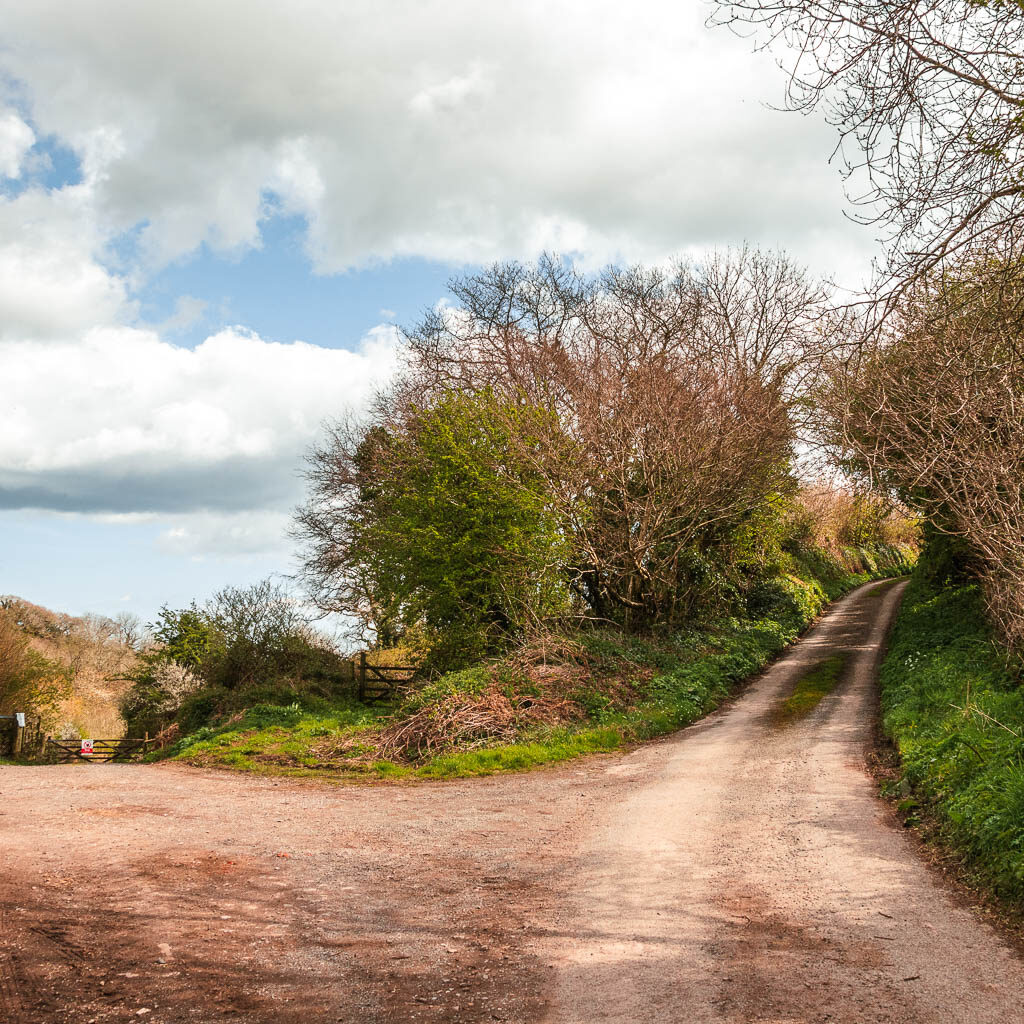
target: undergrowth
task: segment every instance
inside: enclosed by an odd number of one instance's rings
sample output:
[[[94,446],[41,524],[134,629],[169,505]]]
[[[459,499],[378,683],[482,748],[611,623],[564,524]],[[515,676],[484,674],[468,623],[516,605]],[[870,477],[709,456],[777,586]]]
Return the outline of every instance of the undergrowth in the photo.
[[[199,765],[275,774],[391,778],[447,778],[525,769],[597,752],[608,752],[685,727],[714,709],[739,683],[758,672],[804,630],[830,601],[865,581],[908,572],[907,553],[893,549],[880,554],[852,550],[840,560],[817,553],[796,554],[778,577],[765,582],[753,595],[751,617],[722,619],[662,636],[637,636],[610,629],[581,629],[535,639],[496,661],[445,674],[411,690],[394,704],[368,707],[349,699],[315,706],[259,704],[190,733],[154,757],[174,757]]]
[[[1024,896],[1024,690],[1019,669],[991,639],[977,585],[965,581],[941,581],[926,555],[906,591],[881,674],[883,729],[897,746],[906,780],[914,796],[900,805],[913,825],[915,809],[926,809],[939,820],[942,834],[1001,895],[1018,901]]]

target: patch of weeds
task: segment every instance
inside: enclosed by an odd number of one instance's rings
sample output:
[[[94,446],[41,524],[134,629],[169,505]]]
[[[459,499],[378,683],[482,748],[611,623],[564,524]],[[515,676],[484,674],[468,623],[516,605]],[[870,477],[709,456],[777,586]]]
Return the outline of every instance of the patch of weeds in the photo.
[[[555,763],[575,758],[583,754],[614,751],[622,747],[627,740],[621,728],[607,726],[571,732],[560,731],[539,742],[510,744],[437,756],[418,769],[415,774],[428,778],[445,778],[493,774],[497,772],[524,770],[544,764]]]
[[[599,723],[606,721],[616,712],[615,702],[612,697],[597,690],[589,689],[581,689],[570,694],[571,699],[581,707],[587,718]]]
[[[847,661],[846,655],[836,655],[823,660],[815,665],[798,680],[790,696],[780,703],[773,714],[776,723],[783,724],[807,716],[816,708],[822,699],[833,691],[843,676]]]
[[[491,683],[493,678],[491,665],[477,665],[462,670],[449,672],[415,690],[403,701],[401,711],[413,711],[451,696],[473,696],[482,694]]]
[[[288,727],[294,727],[304,716],[304,709],[297,703],[293,703],[287,706],[282,706],[260,703],[249,708],[244,711],[239,725],[243,728],[250,729],[261,729],[275,726]]]

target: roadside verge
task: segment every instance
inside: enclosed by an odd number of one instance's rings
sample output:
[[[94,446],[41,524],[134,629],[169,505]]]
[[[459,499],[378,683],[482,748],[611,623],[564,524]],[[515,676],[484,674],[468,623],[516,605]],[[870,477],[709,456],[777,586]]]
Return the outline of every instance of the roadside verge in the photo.
[[[882,729],[899,754],[898,770],[885,787],[907,825],[947,845],[962,861],[970,875],[1019,908],[1024,900],[1024,690],[1019,670],[991,638],[976,584],[964,582],[938,582],[925,560],[908,585],[880,674]]]
[[[396,705],[378,710],[349,705],[321,710],[260,705],[181,739],[164,754],[195,765],[274,774],[328,777],[339,779],[447,778],[526,769],[597,752],[609,752],[685,727],[715,709],[737,686],[759,672],[817,619],[830,602],[869,580],[904,574],[910,569],[905,552],[894,550],[866,557],[854,573],[814,555],[803,564],[801,576],[781,576],[764,595],[760,617],[726,618],[662,636],[635,636],[612,630],[588,629],[549,635],[514,650],[503,659],[442,676],[406,694]]]

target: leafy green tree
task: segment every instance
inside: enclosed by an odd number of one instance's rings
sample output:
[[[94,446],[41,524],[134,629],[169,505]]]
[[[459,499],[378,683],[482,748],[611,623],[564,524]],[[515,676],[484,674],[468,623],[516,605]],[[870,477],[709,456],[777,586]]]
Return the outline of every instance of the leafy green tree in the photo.
[[[496,648],[506,638],[567,607],[568,592],[563,569],[568,557],[567,540],[549,506],[540,477],[514,454],[551,433],[547,415],[532,407],[501,402],[486,390],[471,395],[450,390],[424,408],[411,408],[401,424],[377,425],[353,437],[334,434],[334,443],[314,456],[313,492],[299,519],[300,531],[310,543],[306,573],[320,599],[334,601],[336,608],[384,625],[392,637],[413,627],[424,630],[433,664],[445,667],[466,663]]]
[[[224,647],[223,637],[210,616],[196,606],[194,601],[189,607],[177,610],[164,606],[160,610],[157,621],[153,626],[153,635],[159,646],[154,656],[159,660],[175,662],[192,672],[199,672],[211,655]]]

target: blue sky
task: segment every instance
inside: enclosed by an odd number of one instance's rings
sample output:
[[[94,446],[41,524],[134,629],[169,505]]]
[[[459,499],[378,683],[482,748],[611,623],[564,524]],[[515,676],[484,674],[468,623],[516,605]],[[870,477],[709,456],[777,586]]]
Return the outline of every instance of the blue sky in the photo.
[[[447,292],[447,282],[464,267],[416,258],[395,259],[386,265],[326,275],[312,273],[304,247],[306,223],[303,217],[280,215],[263,222],[259,246],[231,259],[206,248],[161,271],[139,291],[140,316],[158,325],[173,317],[183,296],[203,301],[204,309],[190,325],[170,331],[178,345],[195,345],[217,328],[233,324],[244,325],[264,337],[282,340],[301,340],[327,347],[347,347],[383,321],[411,326]]]
[[[611,261],[662,261],[743,242],[790,251],[813,270],[853,287],[866,276],[876,243],[847,219],[842,181],[828,161],[835,134],[819,120],[777,112],[785,81],[769,54],[753,54],[751,41],[704,26],[710,8],[701,3],[532,2],[501,9],[455,0],[408,5],[394,0],[298,3],[181,0],[177,5],[0,0],[5,35],[0,54],[0,373],[11,397],[0,412],[0,590],[70,613],[133,611],[142,615],[294,567],[295,548],[287,533],[291,510],[302,497],[301,467],[325,420],[363,407],[401,359],[397,325],[409,325],[447,296],[447,280],[497,259],[531,259],[548,249],[593,270]]]

